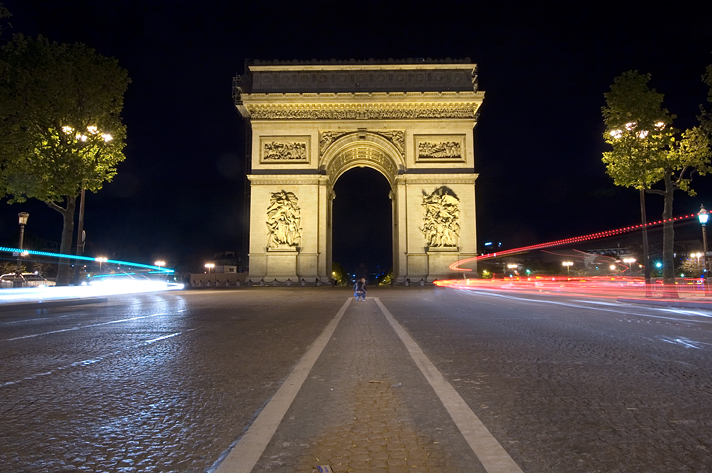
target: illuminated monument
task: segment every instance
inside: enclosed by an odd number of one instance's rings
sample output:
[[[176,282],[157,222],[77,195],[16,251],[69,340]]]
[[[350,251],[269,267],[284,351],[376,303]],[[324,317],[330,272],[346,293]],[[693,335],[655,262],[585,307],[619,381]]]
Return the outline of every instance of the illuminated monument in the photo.
[[[341,175],[355,167],[370,167],[382,173],[391,185],[393,252],[393,271],[397,283],[427,281],[451,277],[450,263],[476,255],[475,187],[473,130],[485,94],[477,89],[476,65],[467,60],[415,60],[372,61],[255,61],[247,64],[245,74],[235,77],[233,92],[235,104],[242,116],[249,119],[251,134],[251,195],[250,208],[249,281],[327,282],[331,279],[332,249],[332,205],[335,183]]]

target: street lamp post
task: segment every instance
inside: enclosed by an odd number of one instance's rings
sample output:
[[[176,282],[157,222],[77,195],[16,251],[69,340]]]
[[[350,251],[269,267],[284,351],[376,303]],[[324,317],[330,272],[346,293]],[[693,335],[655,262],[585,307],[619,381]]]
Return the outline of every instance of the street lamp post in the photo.
[[[704,205],[701,205],[701,209],[698,213],[698,218],[702,228],[703,240],[703,256],[702,263],[703,271],[702,275],[704,279],[705,293],[708,294],[709,292],[708,278],[707,255],[708,248],[707,243],[706,228],[706,224],[708,220],[709,216],[709,212],[704,208]]]
[[[103,263],[108,261],[109,260],[105,257],[97,257],[96,256],[95,261],[99,262],[100,268],[100,272],[98,273],[102,274],[102,265]]]
[[[165,261],[161,260],[159,260],[154,262],[154,265],[159,267],[160,269],[161,274],[164,274],[163,269],[164,268],[166,264]]]
[[[15,282],[12,286],[21,286],[22,282],[21,260],[20,260],[24,246],[24,229],[29,217],[29,213],[25,212],[20,212],[18,215],[20,229],[19,248],[17,264],[17,274],[21,279],[15,278]]]
[[[86,127],[86,133],[75,129],[70,126],[63,126],[62,131],[66,134],[74,137],[77,144],[82,143],[97,143],[90,135],[94,135],[100,142],[107,143],[113,140],[112,134],[101,132],[96,125],[90,125]],[[86,190],[85,183],[83,183],[80,192],[80,203],[78,223],[77,236],[76,256],[80,256],[84,253],[85,243],[84,220],[85,208],[85,202]],[[79,258],[77,257],[75,265],[74,281],[77,285],[80,281],[79,264]]]
[[[206,263],[205,266],[207,268],[208,272],[209,276],[210,275],[211,271],[215,266],[215,264],[213,263]],[[210,276],[207,278],[207,284],[210,285],[212,279]],[[217,282],[216,283],[217,285]]]
[[[639,188],[639,195],[641,214],[641,224],[643,252],[644,275],[645,283],[645,297],[652,297],[651,274],[649,255],[646,211],[645,200],[645,188]],[[616,139],[620,139],[625,132],[621,129],[615,129],[610,131],[610,135]],[[641,130],[633,133],[640,139],[646,139],[650,133],[646,130]],[[633,122],[629,122],[625,124],[625,130],[632,131],[637,127],[637,123]],[[660,121],[654,124],[654,128],[661,131],[665,126],[664,122]]]
[[[623,258],[623,262],[629,265],[628,269],[631,269],[631,273],[633,272],[632,269],[632,263],[634,263],[636,262],[636,258],[628,257],[627,258]]]
[[[573,262],[569,261],[565,261],[561,264],[566,267],[567,267],[567,276],[570,276],[570,268],[573,264]]]

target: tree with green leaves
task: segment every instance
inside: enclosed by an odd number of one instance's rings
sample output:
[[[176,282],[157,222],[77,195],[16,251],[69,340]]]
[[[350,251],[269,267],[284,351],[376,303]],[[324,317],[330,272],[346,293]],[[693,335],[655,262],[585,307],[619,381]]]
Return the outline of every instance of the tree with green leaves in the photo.
[[[707,131],[708,133],[712,134],[712,112],[701,105],[700,104],[701,114],[699,118],[702,125]],[[708,65],[706,69],[705,73],[702,77],[703,82],[709,87],[707,101],[712,103],[712,65]]]
[[[83,44],[58,44],[40,36],[35,39],[16,34],[0,51],[0,185],[4,194],[10,197],[9,203],[22,202],[29,198],[39,199],[63,216],[63,226],[60,253],[71,254],[77,198],[84,189],[95,193],[116,174],[116,165],[124,160],[126,129],[120,116],[123,106],[123,96],[131,80],[115,59],[105,57]],[[69,280],[69,266],[61,263],[58,274],[58,284],[67,284]]]
[[[665,198],[662,217],[665,221],[663,235],[663,276],[665,284],[674,284],[673,249],[674,244],[673,213],[673,199],[675,190],[681,190],[695,196],[691,183],[693,170],[702,176],[710,171],[710,144],[709,133],[700,125],[682,132],[671,126],[675,116],[662,107],[663,95],[648,87],[651,75],[628,71],[615,78],[610,91],[605,94],[606,106],[602,109],[605,126],[604,140],[613,149],[603,153],[603,161],[606,165],[607,172],[618,186],[631,187],[647,193],[661,195]]]
[[[5,20],[11,17],[12,15],[8,9],[1,3],[0,4],[0,21],[0,34],[2,34],[2,33],[6,27],[6,25],[11,27],[11,24]]]

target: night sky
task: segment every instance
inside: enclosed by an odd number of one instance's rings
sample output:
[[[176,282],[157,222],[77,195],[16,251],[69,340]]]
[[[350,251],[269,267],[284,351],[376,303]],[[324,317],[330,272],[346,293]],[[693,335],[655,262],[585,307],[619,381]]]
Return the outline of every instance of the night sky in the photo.
[[[650,2],[592,2],[583,7],[579,2],[404,2],[154,1],[73,1],[5,0],[4,4],[13,13],[11,33],[42,34],[57,42],[83,42],[104,55],[117,58],[131,78],[123,115],[128,131],[126,161],[119,165],[117,178],[97,194],[88,194],[86,209],[87,255],[146,262],[164,258],[173,267],[198,269],[217,252],[243,249],[245,176],[244,123],[231,100],[232,77],[244,72],[244,59],[469,58],[479,65],[479,87],[486,93],[476,133],[478,240],[495,239],[510,247],[543,242],[638,223],[639,217],[638,191],[615,187],[601,162],[604,94],[617,74],[633,69],[653,74],[652,86],[666,95],[665,106],[677,116],[677,128],[693,127],[699,104],[706,103],[707,91],[700,77],[712,59],[712,6],[693,8],[681,1],[654,8]],[[365,259],[369,265],[390,265],[389,222],[378,225],[380,214],[389,219],[388,198],[376,192],[386,180],[376,173],[355,171],[345,174],[337,185],[334,254],[345,267]],[[17,211],[30,212],[26,241],[59,241],[62,217],[40,202],[0,206],[0,241],[17,245]],[[701,202],[712,208],[712,175],[693,181],[698,197],[675,194],[675,215],[696,212]],[[648,197],[649,219],[660,218],[662,197]],[[376,210],[361,215],[353,206]]]

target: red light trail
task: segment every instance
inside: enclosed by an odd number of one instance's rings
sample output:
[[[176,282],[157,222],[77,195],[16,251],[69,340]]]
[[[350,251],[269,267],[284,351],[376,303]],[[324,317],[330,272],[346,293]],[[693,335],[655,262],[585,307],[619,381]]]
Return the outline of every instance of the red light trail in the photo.
[[[582,295],[588,297],[611,299],[623,298],[642,299],[648,297],[659,299],[665,299],[672,294],[674,299],[683,298],[712,306],[712,302],[707,301],[704,282],[699,278],[677,278],[675,286],[664,286],[660,280],[646,289],[643,277],[603,276],[570,277],[557,275],[553,276],[509,277],[498,279],[481,279],[449,280],[435,281],[436,286],[467,290],[483,290],[508,291],[522,293],[544,293],[552,295]]]
[[[633,226],[623,227],[618,229],[606,231],[544,243],[491,253],[481,255],[474,257],[461,260],[454,263],[449,266],[450,270],[466,272],[473,270],[459,267],[470,262],[492,259],[514,254],[522,253],[534,250],[549,248],[598,239],[631,232],[642,229],[645,225],[639,224]],[[689,214],[667,220],[661,220],[646,224],[645,227],[652,227],[661,225],[668,221],[680,221],[698,217],[696,214]]]
[[[662,297],[679,297],[692,298],[699,302],[708,303],[704,299],[708,293],[702,278],[678,278],[673,286],[664,286],[661,279],[646,288],[644,279],[640,277],[620,276],[599,276],[573,277],[556,275],[556,276],[515,276],[498,279],[481,279],[447,280],[435,281],[436,286],[474,290],[505,290],[517,292],[560,294],[578,294],[590,297],[611,298],[627,297],[631,298]],[[486,254],[458,261],[449,266],[451,270],[465,272],[473,270],[460,267],[469,262],[487,260],[530,251],[567,245],[632,232],[643,228],[642,224],[570,238]],[[696,218],[696,213],[648,223],[646,227],[660,226],[667,221],[680,221]]]

